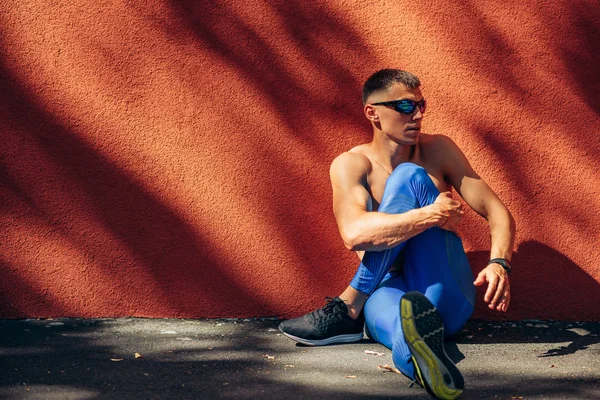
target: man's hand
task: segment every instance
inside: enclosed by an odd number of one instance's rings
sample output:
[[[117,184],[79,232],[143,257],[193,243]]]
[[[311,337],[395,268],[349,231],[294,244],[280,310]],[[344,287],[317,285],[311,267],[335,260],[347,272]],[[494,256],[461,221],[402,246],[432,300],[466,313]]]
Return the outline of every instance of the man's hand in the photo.
[[[434,209],[444,218],[439,226],[443,229],[455,232],[458,224],[462,219],[464,214],[461,203],[457,200],[453,199],[450,192],[442,192],[436,199],[433,205]]]
[[[494,263],[489,265],[479,273],[474,283],[475,286],[480,286],[485,283],[488,282],[488,287],[485,294],[484,299],[490,309],[506,312],[510,303],[510,286],[507,272],[504,269],[501,265]]]

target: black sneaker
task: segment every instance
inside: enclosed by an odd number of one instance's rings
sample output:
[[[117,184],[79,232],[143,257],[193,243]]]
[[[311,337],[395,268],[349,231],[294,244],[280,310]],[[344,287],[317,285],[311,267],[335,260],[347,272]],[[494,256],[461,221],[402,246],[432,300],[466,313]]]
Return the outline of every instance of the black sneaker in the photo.
[[[364,318],[362,314],[357,320],[353,320],[348,314],[348,309],[345,303],[338,297],[333,298],[327,297],[327,304],[322,308],[300,317],[282,322],[279,326],[280,331],[286,336],[293,340],[306,345],[317,346],[327,345],[337,343],[349,343],[359,341],[363,338],[363,334]]]
[[[415,366],[415,379],[421,386],[425,387],[430,394],[441,399],[455,399],[461,395],[464,387],[464,379],[456,366],[448,357],[444,349],[444,333],[442,319],[433,304],[422,294],[418,292],[408,292],[402,298],[400,304],[400,311],[404,336],[412,354],[412,360]]]

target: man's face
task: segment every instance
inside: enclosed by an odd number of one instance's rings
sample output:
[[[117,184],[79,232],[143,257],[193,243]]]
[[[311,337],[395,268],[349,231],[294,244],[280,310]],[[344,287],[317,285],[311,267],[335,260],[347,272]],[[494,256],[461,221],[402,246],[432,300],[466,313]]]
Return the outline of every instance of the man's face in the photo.
[[[405,99],[418,102],[424,99],[424,98],[419,88],[410,89],[402,84],[395,84],[385,92],[375,93],[369,98],[369,103],[373,108],[373,112],[378,118],[373,121],[391,139],[400,144],[412,145],[417,143],[420,133],[423,114],[417,106],[412,113],[406,114],[396,111],[392,105],[371,105],[374,103]]]

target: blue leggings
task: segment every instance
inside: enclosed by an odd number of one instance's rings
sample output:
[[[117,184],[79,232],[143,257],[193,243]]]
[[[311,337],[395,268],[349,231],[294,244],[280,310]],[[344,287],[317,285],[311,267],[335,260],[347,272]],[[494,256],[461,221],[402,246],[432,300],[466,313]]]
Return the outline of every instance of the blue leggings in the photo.
[[[357,272],[350,285],[361,292],[371,295],[365,304],[364,313],[368,331],[373,339],[391,349],[395,366],[408,376],[414,377],[414,366],[410,362],[411,353],[404,339],[399,313],[400,298],[408,291],[417,291],[423,293],[435,306],[442,317],[445,335],[449,336],[457,334],[474,310],[475,289],[473,283],[474,278],[460,239],[454,233],[435,227],[429,229],[391,249],[378,252],[366,252]],[[402,213],[432,204],[440,193],[423,168],[412,163],[403,163],[398,166],[387,180],[382,200],[378,211],[393,214]],[[387,271],[403,249],[404,251],[404,268],[402,273],[393,275]]]

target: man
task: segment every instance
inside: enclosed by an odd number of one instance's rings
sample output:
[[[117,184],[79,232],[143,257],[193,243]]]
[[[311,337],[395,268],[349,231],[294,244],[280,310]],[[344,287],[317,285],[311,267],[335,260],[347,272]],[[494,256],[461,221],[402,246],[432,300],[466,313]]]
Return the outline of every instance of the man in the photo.
[[[363,88],[364,113],[373,128],[373,140],[338,156],[331,165],[330,174],[333,190],[333,209],[340,233],[347,248],[358,253],[361,262],[354,278],[345,291],[322,308],[304,316],[281,323],[280,328],[285,335],[301,343],[315,345],[361,341],[364,324],[367,335],[391,349],[395,367],[439,398],[453,399],[460,395],[464,386],[462,374],[444,352],[443,339],[459,332],[473,311],[476,286],[488,283],[484,299],[491,309],[506,312],[510,303],[509,275],[515,228],[511,214],[487,184],[476,174],[459,148],[446,136],[421,133],[421,124],[426,105],[417,76],[405,71],[388,69],[376,72],[368,79]],[[489,221],[492,242],[490,261],[473,282],[473,276],[461,242],[454,232],[463,215],[460,202],[451,197],[452,186],[471,208]]]

